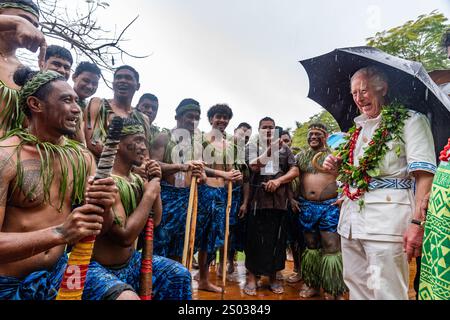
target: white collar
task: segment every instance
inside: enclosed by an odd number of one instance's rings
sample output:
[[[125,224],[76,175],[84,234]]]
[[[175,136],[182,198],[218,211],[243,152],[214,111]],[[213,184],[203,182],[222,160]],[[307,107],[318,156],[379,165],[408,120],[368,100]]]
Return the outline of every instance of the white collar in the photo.
[[[381,113],[375,118],[367,118],[369,117],[365,114],[362,114],[354,119],[354,121],[357,126],[361,126],[364,124],[378,124],[381,119]]]

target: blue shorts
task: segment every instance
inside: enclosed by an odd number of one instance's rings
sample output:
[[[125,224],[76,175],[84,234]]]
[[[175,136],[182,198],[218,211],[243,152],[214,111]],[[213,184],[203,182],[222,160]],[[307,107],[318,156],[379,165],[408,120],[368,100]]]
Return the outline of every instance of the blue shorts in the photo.
[[[58,292],[68,260],[67,254],[63,254],[51,270],[43,270],[34,272],[22,279],[6,276],[0,276],[0,299],[7,300],[54,300]],[[88,271],[82,298],[84,300],[94,300],[115,299],[121,292],[132,289],[96,262],[91,262]]]
[[[321,202],[313,201],[309,201],[304,199],[301,197],[299,198],[300,206],[299,222],[303,231],[308,232],[313,232],[317,230],[331,232],[336,232],[339,219],[339,206],[330,205],[338,200],[337,198],[326,200]]]
[[[173,260],[161,256],[153,255],[153,263],[152,268],[153,272],[152,277],[152,298],[155,300],[192,300],[191,280],[191,276],[188,270],[181,264]],[[116,276],[117,278],[133,287],[134,291],[138,293],[140,284],[141,252],[135,251],[126,266],[117,269],[104,267],[110,272]]]

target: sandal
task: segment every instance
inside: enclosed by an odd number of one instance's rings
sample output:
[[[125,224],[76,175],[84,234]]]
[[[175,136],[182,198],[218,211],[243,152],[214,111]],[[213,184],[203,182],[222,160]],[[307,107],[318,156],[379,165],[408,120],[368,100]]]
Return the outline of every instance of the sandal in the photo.
[[[278,294],[282,294],[284,293],[284,289],[283,285],[278,282],[274,282],[276,283],[271,283],[270,285],[270,289],[273,293]]]
[[[246,283],[243,290],[245,294],[252,296],[256,296],[257,292],[256,291],[256,287],[255,285],[251,286],[247,283]]]

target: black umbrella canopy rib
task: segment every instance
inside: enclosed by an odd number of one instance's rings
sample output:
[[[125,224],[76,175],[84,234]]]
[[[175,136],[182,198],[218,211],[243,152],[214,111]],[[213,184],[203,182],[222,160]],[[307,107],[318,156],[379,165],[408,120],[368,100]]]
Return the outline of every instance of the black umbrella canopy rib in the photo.
[[[436,153],[445,145],[450,134],[450,100],[433,81],[420,63],[399,58],[388,54],[378,49],[370,47],[353,47],[337,49],[326,54],[300,61],[308,74],[310,86],[308,97],[315,101],[333,115],[343,131],[347,131],[353,124],[353,120],[359,113],[350,93],[350,80],[353,74],[362,67],[375,66],[386,72],[389,84],[388,95],[391,100],[396,99],[409,108],[427,115],[431,123],[435,143]]]

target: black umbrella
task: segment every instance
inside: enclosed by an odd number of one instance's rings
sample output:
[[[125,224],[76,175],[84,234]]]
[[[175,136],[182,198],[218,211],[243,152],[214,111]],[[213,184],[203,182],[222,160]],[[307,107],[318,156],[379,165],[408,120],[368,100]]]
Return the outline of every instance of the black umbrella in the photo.
[[[430,121],[435,142],[436,156],[445,145],[450,135],[450,100],[433,81],[420,63],[399,58],[386,53],[377,48],[367,47],[354,47],[337,49],[329,53],[305,60],[300,61],[308,74],[310,86],[308,97],[315,101],[333,115],[343,131],[347,131],[353,124],[353,120],[359,113],[350,93],[350,78],[358,69],[369,66],[376,66],[385,72],[389,81],[388,97],[392,100],[396,99],[408,108],[425,114]]]

